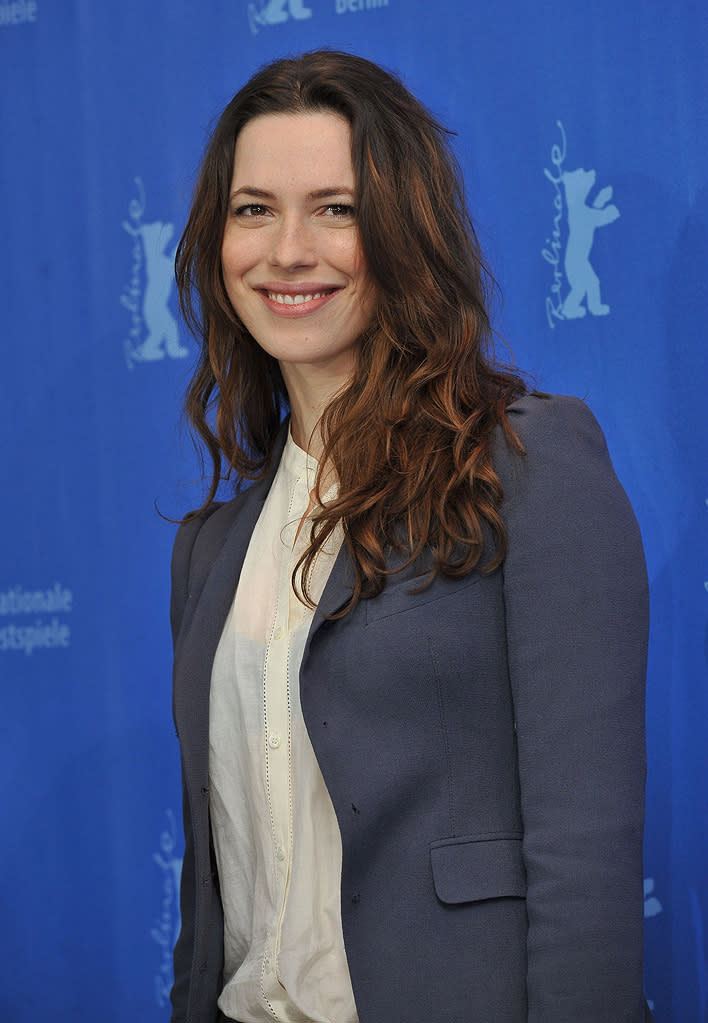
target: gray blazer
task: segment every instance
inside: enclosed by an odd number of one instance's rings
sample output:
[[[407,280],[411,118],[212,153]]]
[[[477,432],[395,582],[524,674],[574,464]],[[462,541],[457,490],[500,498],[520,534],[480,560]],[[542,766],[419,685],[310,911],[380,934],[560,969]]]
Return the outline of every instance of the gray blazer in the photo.
[[[638,526],[611,464],[602,432],[586,406],[577,399],[530,395],[509,407],[510,419],[527,453],[511,455],[500,433],[495,439],[494,464],[504,486],[503,513],[510,543],[503,567],[487,577],[475,572],[461,579],[439,578],[418,594],[412,569],[390,576],[381,595],[361,602],[343,620],[327,620],[348,598],[350,571],[346,550],[339,554],[313,621],[300,672],[302,712],[338,818],[343,848],[341,904],[345,947],[361,1023],[633,1023],[645,1020],[642,993],[642,849],[644,782],[644,687],[648,610],[646,574]],[[181,746],[186,841],[181,893],[182,931],[175,947],[174,1023],[214,1023],[223,963],[221,902],[211,846],[208,807],[208,696],[213,658],[252,532],[275,473],[179,529],[173,555],[174,715]]]

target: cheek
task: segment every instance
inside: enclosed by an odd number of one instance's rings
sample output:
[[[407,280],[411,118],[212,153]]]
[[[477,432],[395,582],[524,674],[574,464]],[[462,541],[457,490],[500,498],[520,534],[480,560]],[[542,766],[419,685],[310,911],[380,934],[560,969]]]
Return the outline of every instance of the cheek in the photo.
[[[253,246],[249,244],[248,239],[239,238],[238,240],[232,237],[227,236],[222,245],[221,258],[223,274],[226,282],[236,283],[239,276],[243,274],[254,261],[252,250]]]
[[[318,241],[318,246],[320,258],[333,267],[351,278],[360,278],[364,276],[366,266],[363,252],[357,236],[353,229],[330,230],[320,235]]]

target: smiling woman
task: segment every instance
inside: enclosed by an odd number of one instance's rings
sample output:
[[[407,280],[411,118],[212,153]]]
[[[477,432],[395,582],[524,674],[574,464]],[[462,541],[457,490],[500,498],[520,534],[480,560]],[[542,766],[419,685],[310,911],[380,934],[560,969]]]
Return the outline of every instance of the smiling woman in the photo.
[[[488,279],[445,132],[397,78],[364,59],[343,53],[316,52],[267,65],[229,102],[208,146],[176,263],[182,311],[202,345],[185,410],[213,460],[207,499],[179,528],[173,555],[174,713],[182,753],[185,843],[181,891],[182,929],[174,951],[173,1023],[461,1023],[636,1023],[649,1018],[642,997],[643,698],[648,592],[638,529],[593,415],[579,400],[528,393],[520,376],[494,359],[486,303]],[[222,477],[235,477],[236,495],[224,504],[212,501]]]
[[[235,147],[231,196],[222,245],[222,267],[225,288],[235,313],[261,348],[278,362],[287,389],[291,415],[291,432],[296,442],[318,455],[323,443],[316,428],[327,400],[351,378],[355,365],[354,352],[359,337],[375,316],[376,289],[367,271],[356,221],[350,128],[345,118],[325,110],[299,114],[266,114],[251,120],[240,133]]]

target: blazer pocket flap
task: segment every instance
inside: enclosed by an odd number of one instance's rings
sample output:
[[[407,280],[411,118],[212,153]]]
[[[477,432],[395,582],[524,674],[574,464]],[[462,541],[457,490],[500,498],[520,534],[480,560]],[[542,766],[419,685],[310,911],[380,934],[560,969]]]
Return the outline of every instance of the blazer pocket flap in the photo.
[[[451,904],[503,897],[526,897],[526,882],[522,851],[521,835],[478,839],[468,838],[445,839],[431,844],[431,864],[436,894],[442,902]]]

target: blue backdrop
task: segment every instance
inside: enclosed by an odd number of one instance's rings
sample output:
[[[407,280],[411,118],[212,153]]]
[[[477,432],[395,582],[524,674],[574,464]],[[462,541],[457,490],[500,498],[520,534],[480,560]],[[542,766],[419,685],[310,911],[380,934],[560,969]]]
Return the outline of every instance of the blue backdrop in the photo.
[[[605,428],[614,461],[636,510],[646,542],[653,606],[648,698],[649,774],[646,855],[646,986],[659,1023],[705,1023],[708,1019],[708,847],[707,834],[708,469],[706,465],[708,181],[708,5],[697,0],[599,0],[589,5],[511,0],[486,5],[450,0],[125,0],[117,5],[75,0],[0,0],[0,179],[3,490],[0,574],[0,667],[4,708],[0,726],[2,963],[0,1019],[18,1023],[150,1023],[167,1020],[181,850],[177,746],[171,722],[167,568],[174,528],[155,512],[178,516],[201,500],[197,463],[179,425],[180,399],[197,349],[178,320],[171,265],[209,123],[255,68],[276,56],[324,45],[356,51],[398,71],[444,123],[455,129],[470,205],[505,298],[496,320],[518,363],[535,375],[538,387],[585,397]]]

